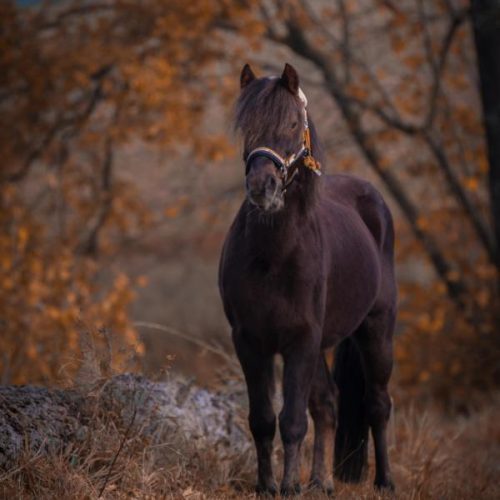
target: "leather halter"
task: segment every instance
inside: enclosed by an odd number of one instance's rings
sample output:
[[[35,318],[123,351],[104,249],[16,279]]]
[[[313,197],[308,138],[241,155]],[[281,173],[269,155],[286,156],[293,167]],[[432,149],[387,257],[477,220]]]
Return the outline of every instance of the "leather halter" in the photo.
[[[299,151],[286,158],[283,157],[271,148],[265,147],[259,147],[252,150],[247,157],[245,163],[246,168],[245,175],[248,175],[251,161],[258,157],[264,157],[269,159],[274,163],[280,174],[283,182],[282,191],[284,193],[295,177],[298,171],[300,165],[299,161],[303,159],[303,165],[319,176],[321,175],[320,164],[312,155],[310,135],[306,109],[307,105],[307,99],[301,89],[299,89],[299,97],[304,106],[303,112],[304,114],[304,124],[303,143]]]
[[[303,145],[298,152],[286,158],[284,158],[275,151],[270,148],[262,147],[257,148],[251,151],[246,160],[246,176],[248,173],[251,161],[257,157],[264,157],[271,160],[279,171],[283,181],[283,185],[282,190],[284,191],[292,182],[297,172],[300,160],[310,154],[308,149]]]

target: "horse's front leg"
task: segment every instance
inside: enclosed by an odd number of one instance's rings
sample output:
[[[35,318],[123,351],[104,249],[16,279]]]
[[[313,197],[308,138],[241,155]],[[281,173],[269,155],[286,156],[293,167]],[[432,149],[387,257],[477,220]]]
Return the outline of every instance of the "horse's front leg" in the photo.
[[[311,391],[309,398],[309,410],[314,423],[314,436],[313,459],[310,481],[310,488],[319,490],[329,495],[333,494],[333,484],[330,479],[333,468],[331,461],[333,457],[333,440],[336,423],[336,387],[326,361],[323,352],[319,357],[314,377],[312,382]],[[325,462],[325,454],[328,455]]]
[[[257,351],[242,338],[233,334],[233,339],[237,354],[245,376],[249,400],[249,425],[256,447],[258,467],[258,479],[256,487],[257,494],[275,496],[277,492],[277,486],[273,477],[272,462],[273,441],[276,427],[276,419],[272,403],[275,388],[274,379],[274,363],[273,356],[265,355]]]
[[[283,355],[284,359],[283,391],[284,405],[279,417],[280,431],[284,448],[284,472],[280,491],[283,496],[292,495],[300,492],[299,474],[300,460],[300,448],[307,431],[307,409],[312,380],[314,375],[319,356],[320,332],[315,335],[310,334],[291,345]]]

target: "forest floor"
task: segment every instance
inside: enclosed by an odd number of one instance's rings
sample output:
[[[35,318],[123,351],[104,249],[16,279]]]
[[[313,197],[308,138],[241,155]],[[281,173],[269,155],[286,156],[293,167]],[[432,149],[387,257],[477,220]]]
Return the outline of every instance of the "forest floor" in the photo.
[[[253,449],[240,454],[236,449],[222,457],[211,447],[173,435],[161,443],[152,443],[117,426],[104,416],[98,416],[91,426],[92,439],[85,450],[70,446],[57,456],[49,458],[28,451],[15,469],[0,472],[0,498],[59,498],[176,498],[189,500],[254,498],[255,460]],[[404,499],[500,499],[500,397],[495,397],[481,409],[467,416],[446,416],[435,409],[404,408],[395,412],[390,428],[390,455],[397,496],[377,493],[371,486],[374,471],[371,449],[369,479],[360,485],[347,485],[335,481],[335,499],[399,498]],[[302,467],[302,483],[306,483],[310,464],[311,428],[304,447],[304,457]],[[275,463],[278,480],[281,472],[282,455],[280,442],[277,437]],[[323,495],[305,492],[302,498],[323,498]]]

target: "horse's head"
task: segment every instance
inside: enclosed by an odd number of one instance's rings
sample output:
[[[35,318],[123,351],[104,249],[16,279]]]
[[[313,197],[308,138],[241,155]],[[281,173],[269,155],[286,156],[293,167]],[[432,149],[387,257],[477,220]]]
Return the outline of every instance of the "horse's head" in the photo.
[[[284,195],[286,188],[296,174],[298,163],[309,153],[304,144],[304,134],[307,127],[307,117],[305,109],[307,102],[299,86],[299,80],[296,70],[291,66],[286,64],[281,77],[271,77],[257,78],[248,64],[243,67],[240,80],[241,91],[236,110],[236,128],[241,131],[244,143],[244,160],[246,167],[246,188],[248,200],[262,210],[268,212],[276,212],[284,207]]]

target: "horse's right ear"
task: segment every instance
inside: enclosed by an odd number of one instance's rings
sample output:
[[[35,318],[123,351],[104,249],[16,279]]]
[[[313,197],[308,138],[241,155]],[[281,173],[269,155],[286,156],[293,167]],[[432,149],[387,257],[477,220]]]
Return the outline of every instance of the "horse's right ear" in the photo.
[[[294,67],[287,63],[286,63],[282,74],[280,80],[285,88],[287,88],[293,95],[298,95],[299,87],[299,79],[298,74]]]
[[[240,77],[240,88],[242,89],[244,88],[256,78],[256,77],[251,68],[249,64],[247,62],[243,68]]]

